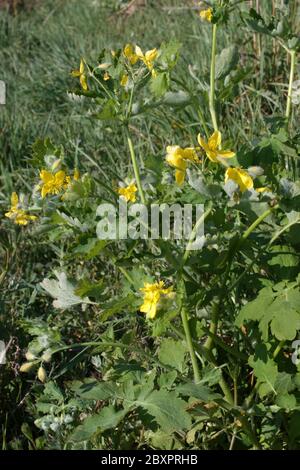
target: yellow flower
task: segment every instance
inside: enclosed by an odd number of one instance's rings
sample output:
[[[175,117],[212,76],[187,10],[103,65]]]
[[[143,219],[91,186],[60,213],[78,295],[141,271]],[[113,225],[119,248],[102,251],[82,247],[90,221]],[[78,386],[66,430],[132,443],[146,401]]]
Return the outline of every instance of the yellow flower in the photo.
[[[43,199],[47,194],[58,194],[64,189],[66,189],[71,180],[66,174],[65,171],[61,170],[55,173],[54,174],[46,170],[42,170],[40,173],[40,178],[42,181],[41,194]]]
[[[144,295],[143,303],[140,308],[141,312],[146,314],[146,318],[153,319],[156,315],[158,304],[162,295],[170,295],[172,291],[172,287],[166,288],[164,286],[164,281],[160,281],[152,284],[150,283],[145,283],[143,288],[140,289]]]
[[[154,76],[157,74],[154,70],[154,64],[153,64],[156,59],[158,54],[158,50],[155,48],[151,50],[149,50],[144,54],[139,46],[136,46],[135,51],[136,54],[139,59],[142,60],[148,69],[152,74]]]
[[[227,150],[227,151],[222,150],[218,150],[221,145],[221,134],[219,131],[215,131],[212,135],[208,140],[208,142],[207,142],[202,138],[200,134],[198,136],[198,140],[199,144],[204,150],[209,159],[213,162],[218,162],[220,157],[223,158],[231,158],[235,156],[235,153],[231,151]]]
[[[77,181],[80,179],[80,173],[78,169],[76,168],[75,167],[73,178],[76,182]]]
[[[212,20],[213,15],[213,11],[212,8],[208,8],[208,9],[200,11],[200,17],[205,20],[209,22],[213,21]]]
[[[260,193],[267,192],[271,192],[271,189],[267,187],[259,187],[261,188],[257,188],[254,190]]]
[[[228,180],[232,180],[236,183],[237,183],[241,191],[242,192],[246,192],[245,191],[253,188],[253,181],[250,175],[244,170],[240,168],[228,168],[225,175],[225,184]]]
[[[188,165],[188,161],[199,163],[198,157],[194,148],[186,148],[184,149],[179,146],[167,146],[167,152],[166,159],[167,163],[176,168],[175,175],[175,180],[178,185],[182,185],[184,181],[187,167]]]
[[[136,200],[136,196],[137,188],[133,182],[126,187],[122,187],[118,189],[118,194],[122,196],[126,199],[127,202],[135,202]]]
[[[127,74],[123,74],[120,81],[121,86],[125,87],[127,85],[128,81],[128,76]]]
[[[22,225],[27,225],[29,221],[32,221],[37,219],[37,217],[32,215],[27,214],[27,212],[19,207],[19,200],[18,196],[14,191],[11,196],[11,209],[6,214],[5,212],[5,216],[13,220],[15,224]]]
[[[127,58],[131,65],[134,65],[139,59],[139,58],[136,53],[135,53],[131,44],[127,44],[124,48],[123,53],[126,58]]]
[[[106,71],[103,77],[104,81],[108,81],[110,78],[110,76],[108,72]]]
[[[83,59],[81,59],[79,70],[76,70],[72,71],[72,76],[75,77],[79,77],[81,88],[86,91],[88,90],[87,80],[85,72],[85,67]]]

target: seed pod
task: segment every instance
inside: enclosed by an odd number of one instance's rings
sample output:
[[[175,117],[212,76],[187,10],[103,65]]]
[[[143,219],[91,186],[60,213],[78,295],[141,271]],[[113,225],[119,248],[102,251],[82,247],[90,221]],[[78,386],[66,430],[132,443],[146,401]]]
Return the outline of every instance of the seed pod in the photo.
[[[48,349],[47,352],[46,350],[42,356],[42,359],[43,361],[48,363],[51,362],[52,355],[50,351]]]
[[[46,369],[45,371],[44,367],[40,366],[38,370],[37,375],[38,379],[43,383],[45,383],[45,382],[47,378]]]
[[[19,372],[25,373],[29,372],[33,367],[34,366],[34,362],[27,362],[23,364],[22,364],[19,370],[21,371]]]
[[[28,351],[27,351],[25,355],[25,356],[28,361],[32,361],[36,359],[36,357],[32,352]]]

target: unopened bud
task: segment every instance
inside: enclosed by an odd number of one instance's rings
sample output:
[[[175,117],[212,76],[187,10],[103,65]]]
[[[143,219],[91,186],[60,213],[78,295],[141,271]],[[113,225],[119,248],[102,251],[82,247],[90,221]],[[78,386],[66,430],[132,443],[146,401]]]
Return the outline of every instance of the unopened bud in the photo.
[[[47,350],[47,351],[44,352],[42,356],[42,360],[45,362],[49,363],[51,360],[52,356],[51,352]]]
[[[43,383],[45,383],[45,382],[47,378],[46,369],[45,371],[44,367],[40,366],[38,370],[37,375],[38,379]]]
[[[28,361],[32,361],[36,359],[36,357],[32,352],[28,351],[27,351],[25,355],[25,356]]]
[[[33,367],[34,366],[34,362],[27,362],[23,364],[22,364],[19,370],[21,371],[19,372],[25,373],[29,372]]]

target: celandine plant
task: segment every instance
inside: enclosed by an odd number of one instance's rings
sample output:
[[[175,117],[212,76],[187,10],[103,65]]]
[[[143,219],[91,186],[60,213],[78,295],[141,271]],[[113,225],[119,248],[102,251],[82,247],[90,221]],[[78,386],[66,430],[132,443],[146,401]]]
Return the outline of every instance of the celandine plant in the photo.
[[[299,150],[299,136],[293,129],[293,88],[299,40],[292,32],[288,11],[279,10],[269,23],[253,10],[239,9],[241,1],[202,2],[199,21],[212,30],[210,73],[201,81],[190,68],[195,88],[177,79],[174,70],[181,46],[175,42],[143,49],[134,44],[126,44],[121,50],[103,50],[94,65],[81,57],[78,69],[72,72],[75,82],[72,93],[90,101],[90,117],[103,122],[114,123],[128,150],[128,172],[107,184],[98,173],[87,174],[75,165],[69,170],[63,150],[47,140],[35,143],[33,161],[40,169],[30,203],[14,193],[6,216],[17,224],[30,227],[56,244],[61,268],[42,282],[38,292],[45,291],[54,298],[53,305],[69,324],[76,323],[79,314],[86,320],[87,336],[83,341],[65,341],[61,332],[42,321],[28,321],[28,332],[33,336],[20,371],[36,375],[45,387],[37,402],[36,426],[44,432],[49,440],[64,448],[136,448],[267,449],[299,447],[300,374],[295,345],[300,327],[299,256],[299,165],[296,158]],[[238,68],[239,52],[235,45],[218,52],[218,30],[226,26],[229,16],[238,11],[243,25],[260,34],[270,36],[286,49],[290,58],[290,76],[285,116],[270,117],[271,128],[259,142],[239,146],[223,119],[228,98],[248,74]],[[193,221],[188,239],[177,237],[175,218],[170,224],[169,237],[151,237],[148,225],[141,238],[142,222],[134,220],[137,235],[132,239],[96,236],[101,204],[111,204],[119,215],[119,201],[150,208],[152,204],[204,205],[204,210]],[[147,165],[139,154],[140,123],[149,121],[153,114],[171,106],[173,114],[191,105],[199,118],[198,129],[182,142],[176,132]],[[191,249],[202,225],[205,229],[202,250]]]

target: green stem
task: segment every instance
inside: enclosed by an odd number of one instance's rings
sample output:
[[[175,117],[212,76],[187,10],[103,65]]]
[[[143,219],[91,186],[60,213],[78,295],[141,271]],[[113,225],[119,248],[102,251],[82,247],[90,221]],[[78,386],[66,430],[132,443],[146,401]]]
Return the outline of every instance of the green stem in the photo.
[[[251,225],[244,233],[241,238],[238,248],[239,249],[243,243],[250,235],[263,220],[267,217],[275,210],[280,206],[277,205],[273,207],[272,207],[267,210],[251,224]]]
[[[213,23],[212,40],[211,58],[210,79],[210,84],[209,103],[209,107],[213,125],[215,131],[217,131],[218,127],[215,108],[215,78],[216,56],[216,47],[217,29],[217,25]]]
[[[134,171],[136,181],[140,197],[141,200],[143,204],[146,204],[146,201],[143,190],[140,177],[139,169],[132,141],[130,136],[128,132],[127,133],[127,140],[131,158],[132,163]]]
[[[192,344],[194,348],[194,350],[198,352],[199,355],[203,355],[207,360],[209,362],[215,367],[219,367],[212,353],[206,350],[194,340],[192,340]],[[234,404],[234,400],[229,386],[223,376],[222,370],[221,372],[221,377],[219,383],[219,385],[223,393],[224,397],[229,404],[232,405]],[[186,338],[175,326],[171,324],[172,329],[177,335],[183,339],[187,339]]]
[[[215,336],[217,332],[219,313],[219,301],[218,303],[212,305],[211,320],[209,330],[209,335],[206,340],[204,346],[207,350],[211,351],[213,344],[214,340],[214,336]]]
[[[296,62],[296,51],[294,50],[290,50],[292,51],[289,51],[291,57],[290,74],[289,84],[287,101],[286,110],[286,116],[288,123],[289,121],[291,112],[291,108],[292,100],[291,102],[292,94],[292,87],[294,79],[295,68]]]
[[[188,321],[188,317],[186,309],[183,305],[181,309],[181,314],[182,322],[186,338],[186,341],[190,356],[192,364],[194,375],[194,380],[197,384],[200,380],[200,373],[198,364],[194,348],[191,334]]]
[[[191,245],[192,245],[197,234],[198,228],[203,224],[205,220],[212,210],[212,203],[210,203],[208,208],[199,218],[196,222],[194,226],[183,256],[182,261],[183,266],[185,265],[187,261],[190,254],[191,249]]]
[[[234,251],[230,255],[227,261],[227,267],[224,276],[217,303],[212,306],[212,314],[210,326],[209,330],[210,334],[206,340],[204,347],[210,352],[213,346],[214,337],[217,333],[219,317],[220,308],[222,301],[227,280],[234,257],[240,249],[244,242],[262,221],[267,217],[275,210],[280,206],[277,205],[267,210],[251,224],[251,225],[243,234],[236,246]]]
[[[208,139],[210,134],[209,133],[208,128],[206,124],[204,116],[200,107],[201,106],[197,106],[197,108],[199,119],[203,127],[204,131],[206,135],[207,140]]]
[[[280,343],[279,343],[274,351],[273,355],[273,359],[277,359],[276,358],[285,344],[285,340],[281,340]]]

